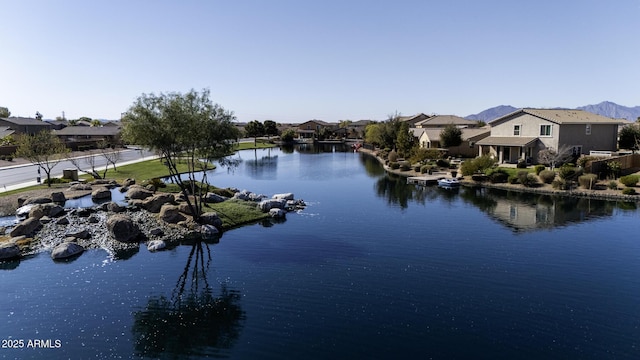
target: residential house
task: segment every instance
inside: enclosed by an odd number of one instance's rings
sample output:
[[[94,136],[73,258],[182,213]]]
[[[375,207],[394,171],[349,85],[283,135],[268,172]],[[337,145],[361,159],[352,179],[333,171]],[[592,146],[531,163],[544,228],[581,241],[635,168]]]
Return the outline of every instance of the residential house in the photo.
[[[99,142],[104,142],[109,145],[116,146],[121,144],[120,133],[121,135],[121,128],[113,126],[101,126],[97,127],[85,126],[69,126],[62,129],[54,131],[54,134],[64,141],[67,146],[68,147],[75,150],[81,150],[89,148],[96,148]]]
[[[459,128],[474,128],[478,126],[478,122],[453,115],[436,115],[414,123],[416,128],[443,128],[448,125],[452,124]]]
[[[305,122],[298,125],[297,132],[298,138],[309,139],[313,139],[317,138],[323,128],[327,131],[332,132],[337,126],[336,124],[332,124],[321,120],[317,120],[313,119]]]
[[[418,138],[420,146],[426,148],[432,148],[441,149],[440,134],[447,125],[452,124],[461,129],[463,142],[458,146],[450,147],[446,150],[449,156],[474,157],[478,154],[478,147],[476,143],[490,134],[490,129],[487,127],[478,128],[478,122],[466,119],[453,115],[437,115],[415,123],[416,127],[410,129],[413,133],[414,137]]]
[[[15,134],[15,130],[14,130],[10,127],[0,127],[0,139],[2,139],[8,136],[14,135]]]
[[[7,118],[0,118],[0,127],[8,127],[16,132],[16,134],[23,134],[34,135],[39,132],[43,130],[51,130],[51,125],[46,122],[32,118],[12,117]]]
[[[490,136],[478,141],[479,149],[478,155],[489,154],[497,159],[499,163],[514,163],[522,159],[530,163],[536,163],[539,151],[546,149],[558,150],[565,146],[570,147],[575,155],[586,154],[593,150],[608,151],[616,151],[618,127],[626,121],[613,119],[581,110],[555,109],[540,109],[524,108],[501,117],[490,122],[491,130]]]
[[[415,124],[419,122],[427,119],[432,117],[423,113],[420,113],[415,115],[409,116],[400,116],[399,115],[398,120],[402,122],[406,122],[409,126],[410,128],[415,127],[416,127]]]

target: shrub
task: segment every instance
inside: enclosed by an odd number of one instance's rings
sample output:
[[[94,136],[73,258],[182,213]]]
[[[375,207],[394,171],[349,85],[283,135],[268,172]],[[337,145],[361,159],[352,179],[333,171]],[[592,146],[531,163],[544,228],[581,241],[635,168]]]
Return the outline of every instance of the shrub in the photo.
[[[553,189],[562,190],[567,190],[569,187],[569,185],[565,180],[561,179],[554,179],[551,184],[553,188]]]
[[[470,160],[463,162],[460,167],[461,172],[463,176],[469,176],[474,174],[478,171],[478,167],[473,160]]]
[[[622,194],[627,195],[634,195],[636,194],[636,190],[633,188],[629,187],[622,189]]]
[[[483,172],[487,169],[493,167],[496,163],[494,159],[487,155],[483,155],[474,159],[463,162],[460,168],[462,175],[472,175],[477,172]]]
[[[583,171],[575,167],[569,166],[563,166],[559,168],[559,172],[558,174],[562,180],[574,180],[580,176],[582,172]]]
[[[394,169],[398,169],[400,168],[400,164],[396,162],[390,162],[390,168],[396,170]]]
[[[501,169],[497,169],[499,170],[494,171],[489,175],[489,179],[491,183],[505,183],[508,181],[509,177],[508,173]]]
[[[597,175],[593,174],[585,174],[580,176],[579,175],[578,181],[581,187],[585,188],[586,189],[592,189],[594,188],[597,181]]]
[[[421,170],[421,165],[415,165],[413,169],[415,172],[420,172]]]
[[[598,160],[603,158],[603,157],[587,155],[580,157],[577,161],[578,166],[582,167],[584,168],[588,162],[595,160]]]
[[[608,171],[608,174],[614,177],[615,178],[617,178],[621,170],[621,165],[619,162],[615,161],[610,161],[606,163],[606,167]]]
[[[526,171],[519,171],[517,175],[518,181],[523,185],[527,187],[535,186],[538,182],[536,176]]]
[[[527,165],[526,161],[522,160],[519,160],[517,164],[517,168],[521,168],[522,169],[527,168]]]
[[[388,153],[388,160],[392,163],[396,162],[398,158],[398,154],[394,151],[393,150]]]
[[[440,167],[449,168],[450,164],[451,163],[447,160],[443,159],[439,159],[436,161],[436,165]]]
[[[620,183],[624,184],[625,186],[630,187],[636,186],[640,178],[638,175],[626,175],[628,176],[623,176],[618,179]]]
[[[609,189],[616,190],[618,189],[618,185],[616,181],[613,180],[609,182],[608,187]]]
[[[556,172],[551,170],[542,170],[538,175],[543,182],[547,184],[551,184],[555,178],[556,176]]]
[[[411,169],[410,165],[407,163],[404,163],[400,164],[400,170],[403,171],[407,171]]]
[[[70,182],[70,180],[69,179],[57,178],[51,178],[50,180],[48,179],[44,179],[43,183],[46,184],[61,184]]]
[[[422,174],[427,173],[432,169],[432,166],[428,165],[424,165],[420,167],[420,171]]]
[[[541,171],[545,170],[545,165],[543,165],[539,164],[541,165],[536,165],[534,168],[536,176],[537,175],[539,175]]]
[[[508,182],[511,184],[518,184],[519,180],[517,176],[515,175],[510,175],[508,178]]]

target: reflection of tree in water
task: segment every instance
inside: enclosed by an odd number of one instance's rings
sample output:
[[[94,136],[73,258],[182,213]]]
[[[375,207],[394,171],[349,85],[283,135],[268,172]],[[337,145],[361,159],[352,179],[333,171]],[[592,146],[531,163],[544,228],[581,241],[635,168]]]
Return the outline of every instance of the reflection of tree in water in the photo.
[[[389,174],[378,179],[378,180],[375,184],[376,193],[379,197],[386,198],[389,204],[397,204],[403,209],[407,208],[409,201],[414,201],[420,204],[424,204],[426,199],[437,197],[437,193],[431,190],[434,189],[407,184],[407,178],[393,174]]]
[[[271,150],[269,147],[267,150],[267,155],[262,157],[258,158],[257,149],[254,149],[254,159],[245,160],[245,164],[254,178],[265,179],[275,179],[277,174],[278,156],[271,156]]]
[[[208,245],[197,241],[193,245],[183,272],[180,276],[170,299],[163,296],[153,297],[149,300],[145,309],[134,313],[134,324],[132,329],[135,340],[135,350],[138,355],[155,358],[162,357],[179,357],[185,355],[203,355],[220,354],[222,349],[230,349],[238,338],[241,330],[241,322],[244,318],[244,314],[239,304],[240,294],[236,291],[229,290],[223,285],[218,296],[214,296],[207,280],[207,273],[211,260],[211,254]]]
[[[367,174],[371,177],[377,177],[382,175],[386,172],[379,162],[375,157],[365,154],[360,154],[360,160],[364,167]]]

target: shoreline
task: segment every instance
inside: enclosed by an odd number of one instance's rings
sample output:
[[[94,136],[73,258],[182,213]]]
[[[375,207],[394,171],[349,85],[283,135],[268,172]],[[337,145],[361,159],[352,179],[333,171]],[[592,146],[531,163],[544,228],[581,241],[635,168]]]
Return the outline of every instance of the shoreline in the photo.
[[[540,194],[556,196],[563,196],[585,198],[597,200],[619,201],[630,202],[640,202],[640,195],[627,195],[621,194],[622,190],[613,190],[609,189],[603,190],[591,190],[579,188],[571,190],[561,190],[553,189],[550,184],[542,184],[537,187],[525,187],[520,184],[515,184],[501,183],[493,184],[489,182],[477,182],[472,180],[467,176],[463,177],[459,177],[462,186],[471,187],[480,187],[489,188],[526,193]],[[372,156],[378,160],[386,172],[405,177],[421,176],[425,174],[418,173],[413,170],[402,171],[398,169],[394,170],[385,165],[383,160],[375,155],[375,151],[363,148],[359,148],[359,152]]]

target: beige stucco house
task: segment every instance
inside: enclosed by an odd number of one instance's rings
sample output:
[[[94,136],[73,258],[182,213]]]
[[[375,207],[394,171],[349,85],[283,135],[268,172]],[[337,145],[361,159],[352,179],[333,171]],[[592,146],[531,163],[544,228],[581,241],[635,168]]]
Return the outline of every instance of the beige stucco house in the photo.
[[[537,155],[540,150],[547,149],[557,150],[564,146],[569,146],[575,155],[586,154],[593,150],[612,151],[617,150],[617,141],[618,127],[626,121],[613,119],[581,110],[551,109],[540,109],[524,108],[508,114],[490,122],[491,130],[490,136],[478,141],[479,155],[488,154],[493,156],[501,163],[514,163],[522,159],[531,163],[537,163]]]
[[[477,128],[478,122],[466,119],[453,115],[436,115],[420,121],[415,124],[416,128],[411,128],[412,133],[418,140],[421,147],[426,148],[441,148],[440,134],[447,125],[453,124],[461,130],[462,134],[462,144],[455,147],[451,147],[446,150],[449,156],[474,157],[478,154],[479,149],[476,143],[490,134],[489,127]]]

